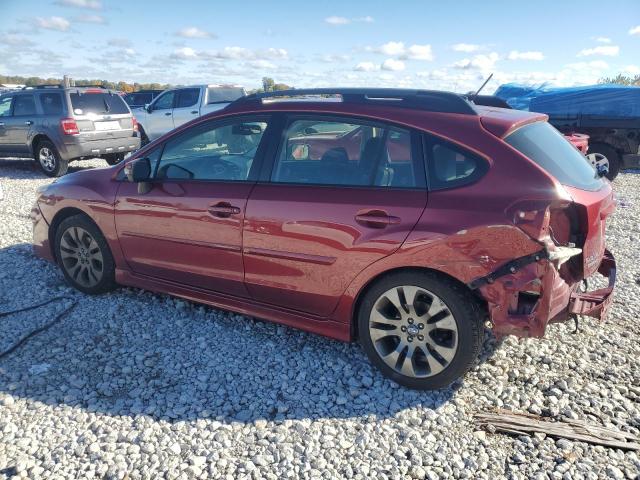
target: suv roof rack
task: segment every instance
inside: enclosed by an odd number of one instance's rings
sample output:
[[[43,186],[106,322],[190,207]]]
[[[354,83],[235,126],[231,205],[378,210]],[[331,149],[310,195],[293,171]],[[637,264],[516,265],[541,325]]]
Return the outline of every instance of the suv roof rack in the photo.
[[[343,103],[374,104],[383,104],[442,113],[453,113],[469,115],[477,115],[472,103],[462,96],[451,92],[423,90],[417,89],[373,88],[312,88],[308,89],[295,89],[251,94],[240,98],[230,103],[229,107],[252,103],[263,103],[270,100],[307,101],[317,101],[317,99],[308,99],[295,100],[300,97],[330,97],[340,96]]]
[[[97,88],[106,89],[108,88],[101,84],[93,84],[89,85],[75,85],[69,88]]]
[[[63,88],[63,86],[59,84],[41,84],[39,85],[22,87],[21,91],[22,90],[35,89],[54,88]]]

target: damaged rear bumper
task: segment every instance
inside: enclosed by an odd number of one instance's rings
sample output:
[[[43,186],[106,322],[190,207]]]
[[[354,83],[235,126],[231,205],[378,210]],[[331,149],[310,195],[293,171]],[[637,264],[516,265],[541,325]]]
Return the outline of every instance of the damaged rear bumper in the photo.
[[[569,320],[574,315],[583,315],[605,320],[609,306],[612,302],[616,276],[616,268],[615,259],[609,251],[605,251],[598,272],[609,279],[608,287],[590,292],[577,292],[578,283],[570,285],[561,277],[556,264],[546,251],[541,252],[514,260],[487,276],[473,281],[467,286],[478,291],[487,302],[489,316],[492,323],[494,332],[497,336],[514,335],[521,337],[543,337],[547,324]]]

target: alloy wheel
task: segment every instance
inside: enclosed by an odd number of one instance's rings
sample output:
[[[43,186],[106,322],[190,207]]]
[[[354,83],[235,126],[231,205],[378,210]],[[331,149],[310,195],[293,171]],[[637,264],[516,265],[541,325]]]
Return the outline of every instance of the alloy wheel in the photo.
[[[60,240],[60,257],[64,268],[68,275],[76,282],[84,287],[92,287],[99,283],[104,273],[104,261],[101,249],[96,241],[89,232],[80,227],[74,226],[64,231]]]
[[[46,147],[42,147],[39,151],[39,161],[42,167],[46,171],[51,172],[55,169],[56,159],[54,153],[50,149]]]
[[[427,378],[442,372],[455,358],[458,346],[458,325],[452,313],[443,301],[434,293],[421,287],[407,285],[392,288],[380,295],[374,304],[369,317],[369,334],[377,353],[384,362],[398,373],[413,378]]]
[[[609,162],[606,156],[600,153],[593,153],[585,155],[593,167],[596,171],[600,171],[600,168],[606,168],[607,172],[609,169]]]

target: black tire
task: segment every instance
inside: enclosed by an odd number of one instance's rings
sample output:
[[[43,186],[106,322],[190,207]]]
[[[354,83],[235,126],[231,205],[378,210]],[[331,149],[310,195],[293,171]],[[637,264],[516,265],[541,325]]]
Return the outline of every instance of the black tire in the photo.
[[[138,125],[139,133],[141,140],[141,146],[140,144],[141,148],[151,142],[150,141],[144,129],[141,125]]]
[[[34,152],[34,160],[38,163],[45,174],[50,177],[58,177],[67,173],[68,167],[68,161],[61,158],[57,149],[51,141],[47,140],[41,140],[35,145]]]
[[[593,143],[595,144],[589,145],[588,154],[594,153],[598,153],[605,156],[609,164],[609,171],[606,177],[611,181],[613,181],[619,173],[621,165],[621,159],[619,153],[612,147],[606,144],[600,143]]]
[[[114,154],[108,154],[104,156],[105,161],[111,166],[115,165],[119,163],[123,160],[125,155],[122,153],[118,153]]]
[[[79,214],[64,219],[58,226],[55,233],[55,254],[57,262],[60,267],[67,282],[76,289],[88,294],[98,294],[107,292],[116,288],[115,277],[115,264],[111,251],[105,238],[93,221],[83,214]],[[94,259],[84,259],[84,264],[79,266],[79,261],[72,263],[69,246],[75,243],[80,247],[84,247],[87,252],[94,251],[96,247],[88,241],[88,237],[82,235],[82,231],[86,232],[93,240],[99,249],[101,260],[100,275],[96,282],[97,276],[89,277],[89,269],[93,270],[98,262]],[[75,267],[79,267],[80,271],[76,272]],[[89,279],[86,283],[83,278]]]
[[[374,284],[365,294],[357,313],[359,340],[370,361],[386,376],[399,384],[409,388],[421,390],[439,389],[447,386],[462,376],[472,367],[480,352],[484,337],[483,318],[477,301],[466,289],[447,278],[432,272],[400,272],[390,274]],[[433,353],[426,354],[427,350],[431,353],[434,337],[429,337],[437,331],[426,333],[433,324],[422,326],[424,335],[415,337],[414,352],[417,352],[419,346],[422,353],[418,353],[418,360],[426,360],[429,355],[439,363],[439,368],[445,368],[437,373],[431,374],[431,369],[425,374],[431,376],[409,376],[402,373],[387,364],[382,358],[372,340],[370,328],[370,317],[372,310],[384,295],[395,288],[403,286],[415,286],[435,295],[431,298],[433,304],[435,297],[443,303],[445,318],[452,316],[457,328],[455,353],[448,363],[442,356],[439,361]],[[394,334],[377,339],[377,346],[382,341],[393,341],[396,332],[400,335],[409,335],[400,331],[395,328]],[[402,347],[405,354],[402,364],[406,361],[408,349]],[[439,315],[431,317],[416,317],[431,320]],[[398,337],[398,345],[402,343]],[[411,371],[416,373],[412,365]],[[398,322],[405,321],[398,318]],[[412,355],[411,363],[414,364]]]

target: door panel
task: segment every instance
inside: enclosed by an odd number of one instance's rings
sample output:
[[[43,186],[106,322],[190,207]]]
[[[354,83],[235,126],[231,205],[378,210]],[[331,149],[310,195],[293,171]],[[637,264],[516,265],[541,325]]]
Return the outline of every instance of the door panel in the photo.
[[[28,153],[29,149],[28,142],[29,134],[37,117],[35,102],[35,98],[33,94],[20,94],[14,96],[12,111],[14,115],[1,119],[4,123],[5,139],[8,151],[15,153]]]
[[[170,182],[158,184],[149,192],[143,195],[138,194],[136,183],[123,182],[120,187],[116,204],[116,227],[124,255],[130,267],[134,272],[211,290],[241,296],[248,296],[243,282],[242,247],[242,227],[246,202],[252,183],[186,182]],[[238,209],[238,213],[220,216],[208,210],[220,203],[226,203]]]
[[[11,114],[12,98],[11,96],[7,96],[0,99],[0,153],[11,153],[9,142],[8,131],[6,127],[6,123],[7,119],[11,118]]]
[[[330,315],[348,285],[362,269],[398,249],[419,218],[426,204],[427,195],[425,190],[382,190],[374,188],[309,187],[272,184],[257,184],[251,194],[246,211],[243,243],[245,279],[249,292],[254,299],[322,316]],[[372,223],[357,216],[374,217]]]

